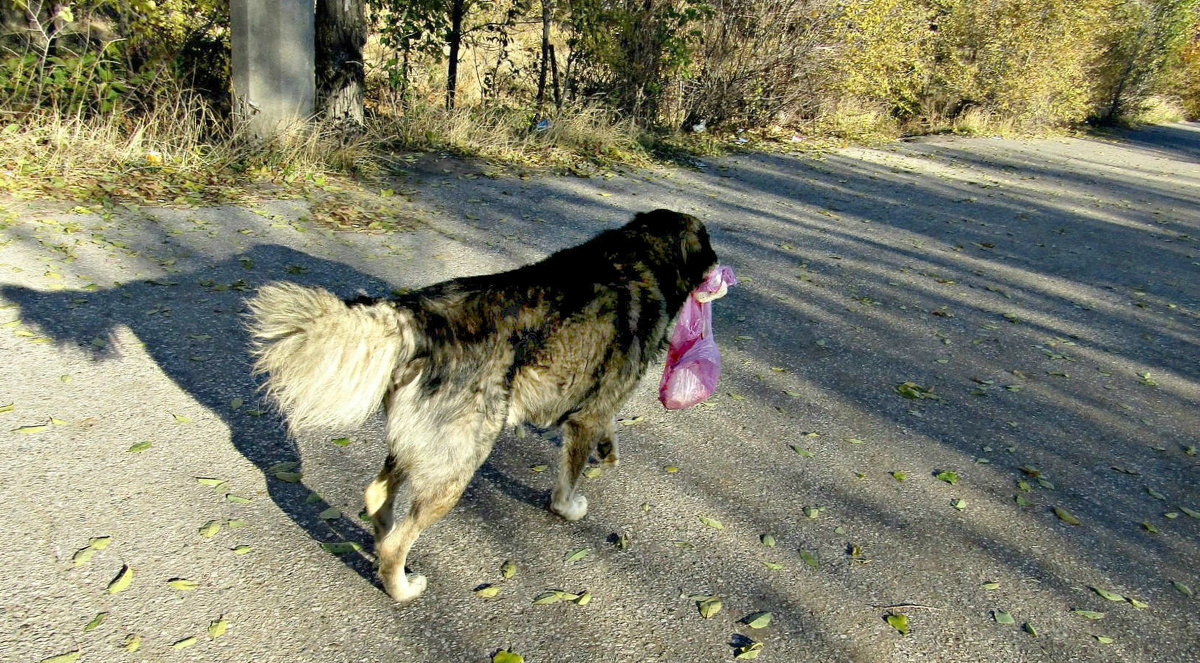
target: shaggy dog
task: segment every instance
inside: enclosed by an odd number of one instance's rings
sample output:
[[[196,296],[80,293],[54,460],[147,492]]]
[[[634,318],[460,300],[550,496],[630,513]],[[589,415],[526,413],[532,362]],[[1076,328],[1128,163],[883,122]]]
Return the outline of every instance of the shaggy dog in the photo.
[[[285,415],[292,431],[313,427],[355,428],[383,403],[389,452],[379,476],[365,489],[366,508],[374,523],[380,577],[387,592],[399,602],[416,598],[427,585],[424,576],[404,574],[407,553],[420,533],[452,508],[506,426],[561,427],[563,454],[549,509],[571,522],[586,515],[587,500],[575,487],[592,448],[604,463],[617,463],[614,417],[649,365],[667,345],[670,326],[689,294],[718,262],[703,224],[693,216],[662,209],[636,215],[630,223],[525,267],[502,273],[449,280],[396,298],[342,300],[325,290],[281,282],[264,286],[249,303],[257,373],[267,375],[264,390]],[[393,499],[406,480],[412,502],[406,518],[397,526],[393,519]]]

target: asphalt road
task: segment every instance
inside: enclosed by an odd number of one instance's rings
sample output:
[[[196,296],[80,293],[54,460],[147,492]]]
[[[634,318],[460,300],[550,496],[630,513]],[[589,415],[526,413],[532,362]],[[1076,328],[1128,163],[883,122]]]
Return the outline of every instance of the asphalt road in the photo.
[[[104,210],[6,200],[0,210],[0,498],[5,506],[0,538],[0,661],[34,661],[78,650],[81,661],[487,661],[502,648],[539,661],[731,661],[738,648],[758,640],[763,661],[1141,661],[1161,663],[1200,661],[1200,569],[1200,409],[1200,125],[1181,123],[1107,139],[1012,140],[937,138],[816,157],[745,153],[681,169],[578,178],[517,177],[500,168],[429,156],[396,182],[414,230],[387,234],[333,233],[311,223],[305,203],[284,201],[239,208]],[[289,440],[254,392],[239,315],[251,288],[277,278],[372,294],[521,265],[657,206],[689,211],[707,220],[719,254],[742,282],[714,306],[725,369],[718,395],[700,407],[668,413],[657,402],[658,364],[622,411],[622,466],[583,481],[591,510],[582,522],[566,523],[544,509],[557,451],[553,435],[505,436],[456,509],[420,539],[408,561],[431,582],[418,602],[398,607],[373,582],[360,493],[384,455],[379,425]],[[592,594],[591,603],[532,604],[546,590]],[[695,598],[718,595],[724,609],[705,619]],[[759,610],[773,613],[770,625],[757,630],[740,621]],[[321,545],[340,542],[360,546],[338,555]],[[907,636],[887,621],[892,614],[907,617]],[[472,591],[486,583],[500,588],[493,599]],[[505,559],[517,566],[510,580],[499,572]]]

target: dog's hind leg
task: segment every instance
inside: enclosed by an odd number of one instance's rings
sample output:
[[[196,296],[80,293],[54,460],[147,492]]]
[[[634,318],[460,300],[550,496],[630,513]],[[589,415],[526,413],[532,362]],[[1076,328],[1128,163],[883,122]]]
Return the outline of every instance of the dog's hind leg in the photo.
[[[502,415],[484,419],[473,414],[435,431],[424,430],[422,435],[411,435],[409,431],[389,431],[391,449],[399,473],[384,474],[388,468],[367,488],[368,512],[373,498],[377,501],[380,515],[389,508],[395,485],[391,483],[391,478],[406,475],[411,502],[407,515],[399,525],[390,526],[390,514],[377,521],[376,553],[379,565],[379,575],[386,591],[397,601],[404,602],[417,598],[427,586],[425,576],[405,574],[408,553],[422,531],[443,517],[458,501],[475,472],[489,453],[501,429],[504,420]]]
[[[371,519],[374,526],[375,538],[377,542],[383,538],[392,530],[394,521],[393,506],[395,496],[399,487],[404,481],[404,472],[397,467],[397,461],[395,455],[389,454],[386,459],[383,467],[376,479],[369,484],[365,492],[365,503],[367,514]]]
[[[422,531],[444,516],[457,503],[470,478],[471,472],[465,476],[448,482],[438,481],[430,482],[419,480],[414,476],[411,482],[412,502],[407,516],[401,524],[390,529],[377,541],[376,548],[379,561],[379,575],[386,591],[396,600],[402,602],[412,600],[421,594],[426,586],[426,578],[420,574],[407,575],[404,570],[409,550]]]
[[[573,416],[563,425],[563,437],[562,452],[557,483],[551,497],[550,510],[569,521],[577,521],[587,514],[587,499],[575,490],[579,477],[593,446],[601,439],[611,440],[611,420],[606,425],[594,423],[588,418],[578,418]]]

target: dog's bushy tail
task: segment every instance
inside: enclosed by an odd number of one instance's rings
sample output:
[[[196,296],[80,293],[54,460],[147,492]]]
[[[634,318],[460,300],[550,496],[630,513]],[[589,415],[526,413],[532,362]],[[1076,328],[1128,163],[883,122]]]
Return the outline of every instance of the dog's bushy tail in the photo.
[[[399,364],[408,361],[413,351],[412,317],[409,312],[386,303],[367,305],[348,305],[327,290],[281,282],[263,286],[248,303],[251,315],[248,326],[253,339],[254,373],[267,375],[264,391],[286,416],[289,427],[293,432],[314,427],[347,429],[361,426],[380,404],[393,374]]]

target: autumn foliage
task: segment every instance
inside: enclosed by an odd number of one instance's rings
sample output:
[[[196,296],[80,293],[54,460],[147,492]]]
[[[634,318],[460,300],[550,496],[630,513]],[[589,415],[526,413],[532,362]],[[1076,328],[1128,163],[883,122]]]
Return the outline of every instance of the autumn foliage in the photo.
[[[780,128],[817,134],[840,135],[1004,128],[1021,131],[1076,124],[1136,120],[1150,105],[1170,105],[1195,118],[1200,112],[1199,0],[547,0],[378,0],[367,3],[371,32],[366,55],[369,115],[417,119],[447,90],[447,39],[459,40],[458,105],[497,110],[527,119],[531,129],[549,108],[590,108],[640,127],[728,129]],[[216,123],[228,115],[229,62],[228,3],[215,0],[78,1],[18,0],[0,11],[0,109],[10,118],[48,112],[64,116],[136,115],[188,94],[202,100]],[[449,12],[461,11],[461,26],[451,35]],[[555,59],[543,69],[543,34]]]

